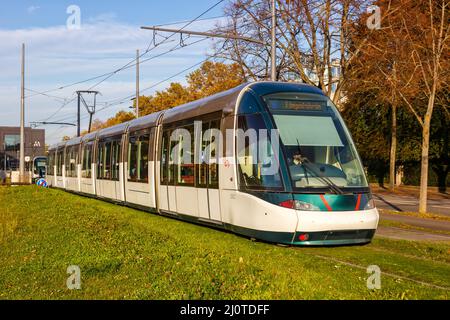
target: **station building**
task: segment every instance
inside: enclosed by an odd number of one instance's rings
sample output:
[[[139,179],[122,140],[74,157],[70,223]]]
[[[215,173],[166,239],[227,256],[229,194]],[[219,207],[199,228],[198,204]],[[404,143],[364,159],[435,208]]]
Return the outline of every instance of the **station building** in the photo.
[[[19,170],[20,148],[20,127],[14,127],[0,126],[0,170],[13,171]],[[29,127],[25,127],[25,147],[24,145],[25,156],[31,159],[30,163],[26,163],[26,169],[30,170],[29,166],[34,158],[40,156],[46,156],[45,139],[45,129],[34,129]]]

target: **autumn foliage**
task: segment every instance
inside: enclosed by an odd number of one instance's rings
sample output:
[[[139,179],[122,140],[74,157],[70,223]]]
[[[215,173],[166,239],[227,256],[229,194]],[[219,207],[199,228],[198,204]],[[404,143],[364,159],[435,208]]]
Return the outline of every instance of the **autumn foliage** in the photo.
[[[245,82],[245,78],[238,64],[227,64],[219,62],[213,62],[207,61],[198,69],[189,74],[186,78],[187,86],[176,82],[170,84],[165,90],[159,91],[149,96],[140,96],[140,116],[146,115],[163,110],[168,109],[224,91],[235,87]],[[133,119],[135,118],[135,112],[119,111],[115,116],[110,118],[104,122],[98,119],[94,120],[92,126],[92,131],[113,126]]]

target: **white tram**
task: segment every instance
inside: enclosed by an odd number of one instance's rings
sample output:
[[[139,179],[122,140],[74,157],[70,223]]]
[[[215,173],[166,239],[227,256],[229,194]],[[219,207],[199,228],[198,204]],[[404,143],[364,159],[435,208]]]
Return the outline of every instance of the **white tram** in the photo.
[[[72,192],[114,202],[168,216],[221,228],[253,238],[271,242],[295,245],[331,245],[368,243],[373,238],[379,219],[360,160],[350,135],[335,106],[319,89],[308,85],[276,82],[260,82],[243,85],[213,96],[144,117],[64,142],[50,148],[47,178],[49,185]],[[263,138],[264,131],[277,133]]]

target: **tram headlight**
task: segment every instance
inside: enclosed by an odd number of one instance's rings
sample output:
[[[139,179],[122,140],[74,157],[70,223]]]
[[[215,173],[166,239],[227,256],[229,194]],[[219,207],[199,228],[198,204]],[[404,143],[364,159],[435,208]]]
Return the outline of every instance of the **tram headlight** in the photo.
[[[320,211],[320,208],[310,203],[298,200],[286,200],[288,201],[284,201],[279,204],[280,206],[292,209],[306,211]]]
[[[373,199],[374,198],[370,197],[367,203],[364,208],[364,210],[368,210],[373,209],[375,208],[375,204]]]

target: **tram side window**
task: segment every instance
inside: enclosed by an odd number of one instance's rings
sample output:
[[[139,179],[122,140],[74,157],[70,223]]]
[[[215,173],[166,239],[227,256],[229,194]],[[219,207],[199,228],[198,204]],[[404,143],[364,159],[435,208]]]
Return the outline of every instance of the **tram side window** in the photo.
[[[176,157],[177,155],[177,159],[172,159],[175,160],[175,169],[176,179],[177,185],[188,186],[194,186],[195,182],[194,177],[195,168],[194,170],[194,126],[193,124],[182,128],[184,132],[178,131],[174,131],[179,133],[176,137],[177,139],[171,149],[171,156]]]
[[[54,166],[55,156],[54,152],[50,152],[48,158],[48,167],[47,169],[49,177],[54,175]]]
[[[103,179],[104,173],[104,169],[103,171],[104,165],[103,159],[104,155],[104,143],[100,142],[97,145],[98,152],[97,153],[97,179]]]
[[[101,162],[100,169],[100,178],[103,179],[109,180],[111,177],[111,142],[109,141],[107,142],[102,142],[101,144],[100,151],[101,149],[100,156],[100,164]]]
[[[260,114],[240,115],[238,121],[238,126],[240,130],[240,134],[238,134],[237,151],[240,175],[240,185],[242,188],[257,189],[281,189],[282,183],[279,171],[279,166],[276,162],[269,136],[271,132],[267,131],[266,139],[260,135],[260,130],[266,128],[263,118]],[[261,154],[267,154],[265,158],[260,157]],[[245,135],[241,136],[242,132]]]
[[[218,162],[219,142],[215,136],[211,134],[210,147],[211,152],[210,156],[210,160],[208,176],[208,188],[218,188],[219,180],[218,170],[219,168]],[[210,125],[211,129],[215,129],[216,131],[220,129],[220,120],[213,120]]]
[[[66,155],[65,162],[66,176],[69,177],[77,177],[77,173],[78,153],[78,146],[73,146],[66,148]]]
[[[65,166],[65,175],[66,177],[70,177],[70,169],[69,171],[70,164],[70,147],[66,147],[65,152],[64,162]]]
[[[109,180],[111,179],[111,169],[112,167],[111,162],[112,146],[112,142],[106,142],[104,145],[104,164],[103,169],[104,167],[104,173],[103,178]]]
[[[170,139],[170,133],[169,131],[168,142],[169,147],[168,154],[168,173],[167,180],[168,178],[167,184],[170,185],[174,185],[175,183],[174,175],[175,171],[175,161],[174,156],[175,148],[178,144],[177,141],[174,141]]]
[[[64,157],[64,150],[60,150],[58,151],[57,152],[57,157],[56,162],[57,170],[56,172],[57,176],[62,176],[63,171],[62,170],[63,163]]]
[[[91,178],[92,155],[92,142],[91,142],[89,143],[88,143],[83,146],[82,165],[82,177],[85,178]]]
[[[111,146],[112,150],[111,151],[111,179],[117,181],[119,181],[119,169],[120,163],[121,145],[121,141],[117,140],[113,141],[112,140]]]
[[[220,130],[220,120],[214,120],[210,121],[203,121],[202,128],[202,134],[200,138],[201,144],[201,149],[198,151],[201,152],[201,163],[197,167],[197,186],[199,187],[218,188],[218,171],[219,167],[218,163],[219,149],[219,144],[218,137],[215,136],[214,132]],[[208,137],[205,133],[209,133]],[[209,150],[209,154],[205,153]],[[207,130],[212,129],[209,131]]]
[[[200,150],[198,150],[200,153],[200,162],[197,166],[197,187],[207,187],[208,179],[208,165],[206,162],[205,150],[208,146],[209,142],[203,138],[204,133],[210,128],[210,122],[206,121],[202,121],[202,131],[200,137],[197,138],[197,142],[200,143]]]
[[[149,157],[149,149],[150,134],[146,133],[136,134],[131,135],[129,139],[128,150],[128,181],[144,183],[148,183]]]
[[[119,166],[121,154],[121,138],[117,138],[106,141],[101,141],[98,143],[97,172],[97,178],[107,180],[119,180]]]
[[[167,185],[168,183],[168,169],[167,171],[168,165],[168,149],[169,133],[168,131],[164,131],[162,139],[161,149],[160,168],[160,180],[162,185]]]

